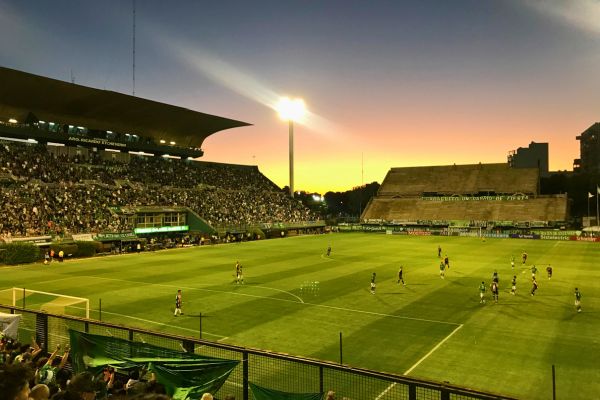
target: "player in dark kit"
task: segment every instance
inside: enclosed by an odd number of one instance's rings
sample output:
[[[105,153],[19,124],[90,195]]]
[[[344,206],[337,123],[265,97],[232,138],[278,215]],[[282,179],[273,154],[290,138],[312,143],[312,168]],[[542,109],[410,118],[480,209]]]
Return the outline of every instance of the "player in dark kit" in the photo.
[[[513,276],[512,282],[512,286],[511,293],[513,295],[515,295],[516,289],[516,279],[517,277],[515,276],[517,275]]]
[[[375,294],[376,285],[375,280],[376,282],[376,274],[377,273],[373,272],[371,280],[370,289],[371,294]]]
[[[493,298],[496,303],[498,302],[498,295],[499,293],[498,284],[495,280],[491,285],[491,289]]]
[[[536,289],[537,291],[538,286],[537,282],[534,277],[532,284],[531,296],[534,296]]]
[[[447,255],[445,255],[444,262],[445,267],[448,269],[449,269],[449,259]]]
[[[400,284],[401,281],[404,286],[405,284],[405,283],[403,279],[403,268],[401,265],[400,268],[398,272],[398,277],[397,284]]]
[[[438,245],[438,258],[441,258],[442,249],[441,246]]]
[[[499,279],[497,271],[494,271],[492,279],[493,282],[498,283],[499,283]]]
[[[528,253],[524,252],[522,254],[522,264],[526,264],[527,258],[527,254]]]
[[[181,315],[183,314],[181,309],[182,307],[182,291],[178,289],[175,301],[175,309],[174,316]]]
[[[331,252],[331,246],[328,246],[326,253],[327,256],[330,256]]]
[[[236,264],[236,283],[239,284],[241,283],[242,284],[244,283],[243,276],[243,271],[242,266],[238,261]]]
[[[581,299],[581,294],[578,289],[579,288],[575,288],[575,305],[578,313],[581,312],[581,307],[580,303]]]
[[[546,269],[548,277],[548,279],[551,279],[553,270],[552,271],[552,266],[550,265],[548,265]]]

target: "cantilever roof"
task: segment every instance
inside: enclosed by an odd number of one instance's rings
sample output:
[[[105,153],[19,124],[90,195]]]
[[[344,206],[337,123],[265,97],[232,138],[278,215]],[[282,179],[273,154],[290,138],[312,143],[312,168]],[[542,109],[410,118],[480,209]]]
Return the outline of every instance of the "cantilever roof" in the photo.
[[[15,118],[22,123],[30,112],[40,120],[86,127],[91,129],[106,130],[149,137],[159,140],[175,141],[178,145],[200,148],[204,140],[213,133],[226,129],[252,125],[248,123],[194,111],[184,108],[111,91],[92,88],[6,68],[0,66],[0,119]]]

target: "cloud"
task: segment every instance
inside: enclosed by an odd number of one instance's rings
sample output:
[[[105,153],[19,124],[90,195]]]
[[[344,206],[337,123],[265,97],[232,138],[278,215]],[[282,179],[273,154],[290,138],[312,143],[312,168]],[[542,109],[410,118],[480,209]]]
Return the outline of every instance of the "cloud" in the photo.
[[[536,10],[558,20],[564,24],[575,27],[581,30],[595,34],[600,34],[600,0],[527,0],[527,4]]]

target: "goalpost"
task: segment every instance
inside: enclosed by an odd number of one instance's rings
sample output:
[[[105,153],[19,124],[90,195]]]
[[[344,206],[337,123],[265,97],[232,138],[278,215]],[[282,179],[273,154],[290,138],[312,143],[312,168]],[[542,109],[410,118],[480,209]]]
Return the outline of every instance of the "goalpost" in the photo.
[[[26,306],[28,301],[33,303],[35,308],[39,307],[40,309],[58,314],[77,315],[81,313],[73,312],[68,312],[69,309],[80,310],[85,311],[85,318],[89,319],[90,311],[89,299],[55,293],[22,288],[12,287],[12,305],[17,306],[18,301],[24,301]]]

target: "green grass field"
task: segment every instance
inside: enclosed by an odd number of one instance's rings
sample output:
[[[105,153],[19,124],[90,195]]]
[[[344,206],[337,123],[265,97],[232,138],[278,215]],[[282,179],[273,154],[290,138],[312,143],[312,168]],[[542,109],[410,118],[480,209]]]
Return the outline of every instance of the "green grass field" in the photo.
[[[20,287],[89,298],[94,319],[101,298],[102,320],[197,337],[199,320],[191,315],[203,314],[203,337],[210,340],[339,362],[339,332],[343,334],[343,364],[434,380],[530,399],[551,399],[551,365],[556,365],[557,397],[564,399],[588,399],[600,397],[600,311],[600,246],[596,243],[495,239],[415,237],[352,233],[302,237],[69,261],[45,266],[41,264],[0,268],[0,289]],[[500,276],[500,300],[494,305],[488,288],[486,305],[480,305],[478,287],[482,280],[489,286],[494,269]],[[438,243],[451,260],[444,281],[439,275]],[[183,289],[183,316],[173,317],[175,290]],[[535,296],[531,297],[531,264],[537,264],[539,288]],[[234,283],[234,266],[237,259],[244,266],[244,285]],[[510,295],[511,255],[515,255],[516,296]],[[574,312],[574,287],[581,288],[583,313]],[[377,294],[369,294],[371,272],[377,272]],[[405,286],[395,283],[400,264],[404,265]],[[300,290],[305,282],[319,281],[319,290]],[[554,269],[553,279],[548,280],[545,269],[550,262]],[[522,266],[520,256],[524,250],[530,255],[526,266]],[[10,290],[0,292],[1,302],[9,302]],[[330,243],[333,249],[330,258],[323,254]]]

